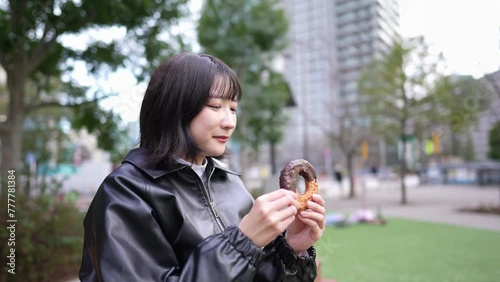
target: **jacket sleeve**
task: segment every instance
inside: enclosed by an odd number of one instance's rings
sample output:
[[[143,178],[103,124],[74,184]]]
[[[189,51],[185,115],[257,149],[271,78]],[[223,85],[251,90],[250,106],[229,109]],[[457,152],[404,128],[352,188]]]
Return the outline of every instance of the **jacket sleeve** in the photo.
[[[285,232],[284,232],[264,248],[262,257],[254,281],[264,282],[265,281],[308,282],[308,281],[313,282],[317,276],[316,255],[315,247],[311,247],[307,250],[309,257],[297,257],[285,239]]]
[[[230,227],[220,234],[214,235],[204,239],[193,251],[182,268],[180,267],[172,247],[161,230],[150,207],[132,187],[144,187],[144,179],[125,179],[118,177],[108,177],[97,192],[84,220],[85,233],[83,257],[80,272],[80,278],[82,282],[101,281],[111,282],[116,281],[209,281],[215,277],[219,281],[252,281],[256,273],[256,268],[262,256],[262,250],[256,246],[235,226]]]

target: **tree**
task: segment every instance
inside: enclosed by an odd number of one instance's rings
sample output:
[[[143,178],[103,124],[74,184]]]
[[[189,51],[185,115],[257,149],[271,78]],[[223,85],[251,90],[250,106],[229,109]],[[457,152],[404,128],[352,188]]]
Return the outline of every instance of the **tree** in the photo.
[[[279,1],[275,0],[255,1],[233,0],[229,1],[207,0],[204,5],[198,27],[198,40],[205,52],[215,55],[228,64],[237,74],[241,82],[244,93],[244,98],[241,103],[241,110],[238,116],[238,125],[235,136],[240,143],[243,172],[246,164],[245,155],[247,146],[257,151],[263,142],[270,142],[272,151],[275,144],[281,140],[282,136],[281,129],[286,121],[283,111],[290,94],[283,76],[275,71],[272,65],[273,60],[286,46],[285,38],[288,27],[288,23],[283,9],[279,8]]]
[[[173,47],[184,47],[179,37],[169,36],[170,44],[161,39],[159,35],[169,30],[169,26],[184,14],[183,9],[186,0],[170,1],[94,1],[90,0],[74,1],[42,1],[26,0],[18,1],[10,0],[6,4],[3,0],[0,4],[0,63],[7,73],[8,105],[6,120],[0,126],[2,174],[6,173],[8,169],[20,168],[23,131],[26,116],[37,110],[49,107],[71,107],[75,109],[75,119],[79,121],[77,126],[86,127],[92,132],[99,130],[105,134],[114,116],[101,110],[97,102],[107,96],[102,89],[95,92],[91,98],[88,92],[74,81],[69,80],[64,81],[65,102],[50,95],[51,91],[41,91],[40,99],[33,101],[26,99],[26,84],[28,80],[37,81],[60,76],[71,71],[75,61],[81,60],[87,64],[89,72],[96,75],[125,66],[130,67],[139,78],[143,78],[148,70],[171,52]],[[83,50],[72,48],[62,43],[62,37],[70,35],[78,35],[111,27],[118,27],[126,32],[125,41],[114,40],[110,42],[95,40],[89,40],[87,48]]]
[[[484,77],[484,79],[489,85],[494,97],[497,97],[493,99],[500,99],[500,70],[496,71],[496,72],[489,74]],[[500,109],[496,108],[494,108],[490,110],[492,110],[492,114],[498,118],[499,120],[500,118]]]
[[[129,146],[126,135],[126,131],[118,127],[121,121],[114,113],[103,111],[97,103],[81,104],[77,107],[44,107],[38,110],[31,112],[26,117],[23,135],[22,153],[25,158],[29,183],[23,187],[26,196],[33,192],[37,195],[53,192],[62,186],[62,178],[50,171],[62,165],[74,165],[74,154],[85,149],[80,147],[81,143],[69,129],[73,129],[77,134],[79,128],[89,128],[93,131],[103,132],[95,136],[102,149],[110,153],[111,160],[116,164],[116,158],[122,158],[126,152],[125,147]],[[39,82],[28,81],[26,94],[30,102],[36,99],[33,87],[40,86]],[[55,91],[63,86],[59,81],[55,80],[50,88]],[[93,117],[100,118],[98,120],[82,115],[81,111],[92,113]],[[64,98],[66,93],[54,93],[50,96]],[[35,163],[37,167],[29,167]],[[28,158],[30,163],[26,162]]]
[[[354,158],[359,152],[362,142],[369,140],[368,132],[362,124],[362,119],[355,114],[355,109],[360,106],[358,103],[346,101],[339,107],[336,107],[338,116],[337,130],[325,130],[328,137],[344,155],[346,159],[346,169],[350,184],[349,191],[349,198],[355,198],[354,167]]]
[[[439,77],[437,70],[438,62],[432,60],[432,58],[422,37],[401,41],[395,41],[389,54],[375,60],[362,73],[358,82],[358,88],[363,97],[364,107],[364,112],[368,115],[375,130],[384,135],[396,130],[402,145],[400,165],[401,187],[401,204],[407,204],[406,188],[404,179],[407,171],[406,145],[409,137],[409,125],[410,121],[414,123],[420,118],[423,111],[422,107],[423,99],[431,87],[432,80]]]
[[[472,125],[477,122],[480,113],[487,109],[493,93],[486,80],[477,80],[469,76],[454,76],[444,76],[437,80],[429,95],[424,98],[422,102],[429,105],[425,113],[428,125],[436,127],[441,125],[445,127],[449,133],[449,138],[442,138],[441,139],[443,143],[449,139],[450,148],[449,153],[456,156],[463,155],[461,148],[464,137],[466,140],[466,145],[471,147],[472,141],[468,135],[468,132]],[[471,159],[471,155],[463,156]]]
[[[470,133],[468,133],[465,141],[463,153],[461,155],[464,159],[466,161],[473,161],[475,158],[474,150],[474,146],[473,139]]]
[[[250,132],[250,136],[244,136],[240,134],[236,136],[239,140],[243,140],[250,145],[253,150],[258,151],[261,144],[267,142],[270,144],[271,173],[274,174],[278,171],[276,169],[275,146],[283,139],[283,127],[286,123],[288,119],[283,113],[283,108],[290,95],[290,91],[283,75],[274,71],[269,69],[265,69],[259,73],[253,73],[257,76],[261,76],[255,78],[256,83],[261,83],[252,89],[260,95],[255,95],[255,99],[248,99],[242,106],[244,112],[252,113],[248,117],[248,121],[246,125]],[[259,89],[257,92],[257,86]]]
[[[489,148],[488,157],[494,160],[500,160],[500,122],[496,122],[494,126],[491,129],[489,133]]]

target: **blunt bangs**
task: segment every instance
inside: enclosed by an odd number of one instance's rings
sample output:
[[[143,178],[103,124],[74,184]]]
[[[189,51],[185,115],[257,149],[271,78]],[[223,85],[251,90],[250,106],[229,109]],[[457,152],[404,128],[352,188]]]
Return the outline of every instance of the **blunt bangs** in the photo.
[[[224,73],[225,74],[220,74],[216,76],[213,82],[210,92],[209,97],[212,98],[218,98],[230,100],[235,101],[240,101],[242,97],[241,88],[240,84],[236,77],[236,76],[230,74]]]

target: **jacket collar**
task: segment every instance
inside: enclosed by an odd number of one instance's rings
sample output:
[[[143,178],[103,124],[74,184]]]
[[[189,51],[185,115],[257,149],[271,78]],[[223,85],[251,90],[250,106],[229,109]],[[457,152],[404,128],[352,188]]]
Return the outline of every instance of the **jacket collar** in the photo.
[[[129,163],[144,172],[148,175],[154,179],[156,179],[165,175],[173,172],[178,171],[189,166],[175,162],[164,167],[154,167],[148,164],[147,162],[149,154],[148,150],[145,148],[136,148],[129,151],[122,163]],[[207,159],[208,163],[207,167],[212,167],[217,170],[219,170],[236,175],[240,175],[232,171],[225,167],[225,165],[220,161],[214,158],[208,157]]]

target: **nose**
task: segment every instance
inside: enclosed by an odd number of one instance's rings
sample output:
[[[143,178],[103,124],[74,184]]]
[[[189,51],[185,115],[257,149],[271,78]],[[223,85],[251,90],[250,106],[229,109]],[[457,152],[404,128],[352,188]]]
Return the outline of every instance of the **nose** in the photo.
[[[224,112],[222,119],[221,126],[222,128],[227,129],[234,129],[236,125],[237,120],[236,115],[231,109],[226,109]]]

